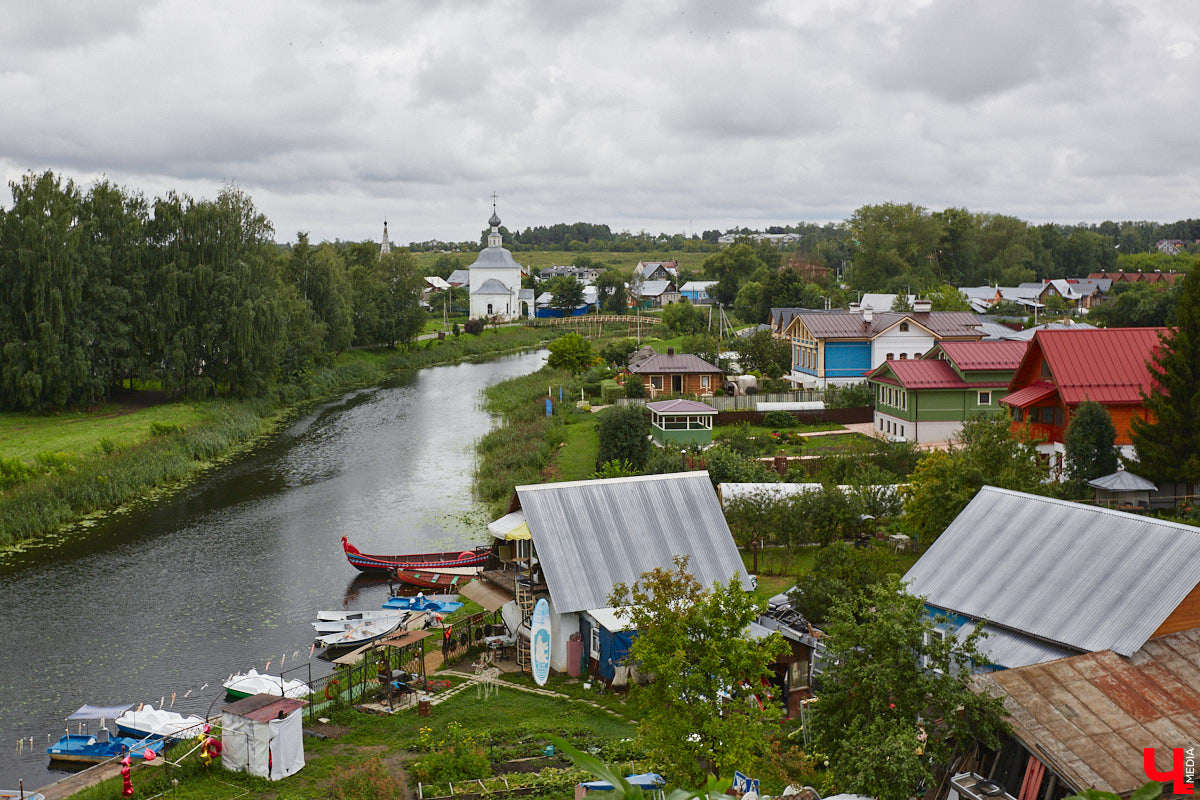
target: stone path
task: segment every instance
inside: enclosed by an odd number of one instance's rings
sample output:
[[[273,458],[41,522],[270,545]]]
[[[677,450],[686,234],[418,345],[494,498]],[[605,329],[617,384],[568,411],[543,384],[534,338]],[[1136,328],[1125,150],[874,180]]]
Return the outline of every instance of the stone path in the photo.
[[[591,700],[580,698],[575,698],[562,693],[546,689],[510,683],[501,679],[495,682],[497,687],[517,690],[532,694],[561,699],[576,703],[581,703],[603,711],[617,718],[626,719],[622,715]],[[447,691],[434,696],[431,700],[431,705],[439,704],[467,689],[475,687],[479,683],[478,676],[471,673],[455,670],[441,670],[438,675],[448,675],[464,679],[465,682]]]

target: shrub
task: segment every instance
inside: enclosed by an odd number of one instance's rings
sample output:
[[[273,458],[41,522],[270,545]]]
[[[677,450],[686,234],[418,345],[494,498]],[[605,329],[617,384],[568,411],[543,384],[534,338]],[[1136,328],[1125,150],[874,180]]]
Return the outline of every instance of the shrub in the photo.
[[[615,406],[600,412],[598,420],[598,431],[599,443],[598,462],[602,464],[610,461],[627,462],[634,468],[640,470],[644,468],[650,455],[651,445],[649,440],[650,426],[643,409],[637,406]]]
[[[645,386],[640,376],[634,375],[630,375],[626,380],[624,385],[625,391],[626,398],[644,398],[646,395]]]
[[[428,753],[411,762],[409,769],[410,776],[421,783],[473,780],[491,775],[491,764],[486,750],[460,723],[453,721],[447,724],[445,733],[440,742]]]
[[[602,385],[601,393],[602,404],[611,405],[615,404],[616,400],[622,397],[626,396],[626,390],[618,384],[613,383]]]
[[[763,425],[772,428],[787,428],[794,427],[797,422],[796,418],[787,411],[779,410],[774,410],[766,413],[763,418]]]
[[[589,397],[595,397],[601,395],[601,385],[598,383],[587,383],[582,386],[582,388],[585,394]]]
[[[869,406],[874,406],[874,394],[870,384],[863,382],[841,386],[831,385],[826,388],[824,394],[824,401],[827,408],[845,408]]]
[[[183,427],[177,424],[152,421],[150,424],[150,432],[152,436],[162,436],[180,433],[184,430]]]
[[[400,781],[383,766],[381,759],[374,757],[359,764],[335,767],[330,786],[330,797],[334,800],[399,800],[403,795],[403,787]]]
[[[467,333],[473,335],[477,335],[481,334],[485,326],[485,320],[481,318],[467,320],[463,326],[463,330]]]

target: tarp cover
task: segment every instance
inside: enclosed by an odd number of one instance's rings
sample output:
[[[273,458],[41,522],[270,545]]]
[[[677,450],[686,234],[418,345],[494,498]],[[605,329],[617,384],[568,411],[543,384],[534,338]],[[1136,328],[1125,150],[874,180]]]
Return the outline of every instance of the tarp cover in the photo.
[[[302,711],[297,709],[283,719],[257,722],[235,714],[222,713],[222,764],[230,770],[276,780],[292,775],[304,766],[302,734]]]
[[[665,782],[663,778],[657,774],[653,773],[646,773],[627,776],[626,781],[632,785],[645,789],[655,788],[664,786]],[[610,782],[597,780],[580,784],[590,790],[610,791],[615,788]]]
[[[115,706],[98,706],[86,704],[70,715],[67,719],[72,720],[114,719],[130,708],[132,704],[127,704]]]

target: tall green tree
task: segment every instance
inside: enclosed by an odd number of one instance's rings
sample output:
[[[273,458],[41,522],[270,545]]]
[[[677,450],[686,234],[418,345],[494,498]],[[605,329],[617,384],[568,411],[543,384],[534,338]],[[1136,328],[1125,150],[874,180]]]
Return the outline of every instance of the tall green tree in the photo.
[[[835,601],[863,593],[870,587],[885,581],[888,575],[901,573],[895,553],[880,547],[861,548],[843,541],[835,541],[818,549],[815,555],[813,568],[808,579],[799,583],[790,591],[789,598],[794,609],[808,620],[820,625],[830,618]]]
[[[1152,422],[1134,417],[1131,432],[1139,466],[1150,477],[1200,483],[1200,279],[1194,271],[1183,279],[1175,316],[1175,324],[1160,336],[1161,344],[1148,365],[1155,386],[1152,391],[1143,394],[1144,405]]]
[[[969,689],[972,665],[987,663],[977,652],[978,630],[961,643],[955,636],[938,637],[933,634],[933,621],[926,617],[922,599],[907,593],[897,574],[835,603],[825,637],[828,666],[824,672],[820,702],[813,706],[814,749],[827,755],[830,769],[841,788],[882,800],[905,800],[919,793],[918,785],[934,786],[943,775],[938,772],[959,763],[959,756],[976,742],[995,749],[1007,728],[1001,699]]]
[[[685,298],[678,302],[669,304],[663,309],[662,320],[670,330],[683,334],[697,333],[705,330],[707,326],[704,313]]]
[[[599,301],[602,309],[605,313],[618,315],[628,313],[629,295],[625,283],[624,275],[615,270],[607,270],[598,276],[595,282]]]
[[[548,345],[549,355],[547,363],[551,368],[565,370],[575,373],[582,372],[595,361],[596,356],[592,349],[591,343],[577,333],[568,333],[554,340]]]
[[[603,410],[598,415],[597,428],[599,443],[597,459],[598,465],[614,461],[621,463],[629,462],[635,470],[645,469],[652,446],[649,439],[650,426],[642,406],[621,406],[617,405]],[[630,380],[638,380],[637,376],[632,376]]]
[[[583,302],[583,286],[573,277],[564,275],[552,278],[545,286],[545,290],[552,294],[551,306],[555,308],[565,311],[573,310]]]
[[[1111,416],[1104,407],[1093,401],[1084,401],[1075,411],[1064,435],[1064,444],[1066,452],[1068,478],[1075,485],[1076,491],[1081,493],[1086,487],[1087,481],[1117,472],[1119,462],[1118,452],[1115,444],[1116,432]]]
[[[732,305],[742,284],[759,269],[766,265],[755,246],[743,241],[724,249],[705,260],[703,270],[707,277],[718,282],[710,291],[722,305]]]
[[[925,546],[935,540],[971,500],[982,486],[988,485],[1031,493],[1044,493],[1044,469],[1038,465],[1036,446],[1027,440],[1010,435],[1008,418],[1001,416],[980,414],[965,421],[956,442],[946,451],[934,450],[924,456],[913,471],[902,493],[904,500],[904,526]]]
[[[898,280],[901,286],[907,281],[915,289],[924,289],[939,282],[936,257],[938,245],[943,235],[941,223],[924,208],[910,203],[906,204],[886,203],[864,206],[856,210],[849,221],[849,232],[853,247],[853,263],[846,278],[852,288],[861,291],[885,291]]]
[[[734,770],[763,756],[782,713],[776,702],[758,692],[762,680],[770,675],[769,664],[787,648],[782,638],[774,633],[760,641],[747,637],[744,631],[762,610],[762,604],[735,579],[706,588],[688,571],[688,557],[677,555],[673,568],[656,568],[644,574],[634,586],[614,585],[610,605],[627,608],[631,625],[637,632],[625,662],[655,676],[652,682],[631,687],[630,700],[638,715],[637,739],[651,759],[680,782],[700,787],[710,775],[731,775]]]
[[[0,406],[39,411],[92,400],[104,393],[104,381],[92,367],[90,334],[95,330],[84,302],[89,271],[80,244],[86,228],[81,222],[82,197],[72,180],[65,181],[48,171],[38,175],[28,173],[10,184],[14,205],[4,213],[0,235],[0,286],[5,298],[0,305]]]
[[[739,364],[744,371],[757,371],[769,377],[777,378],[791,370],[791,346],[788,341],[776,338],[768,331],[762,330],[745,337],[738,337],[734,344],[734,348],[738,354]]]
[[[282,266],[283,279],[296,288],[311,309],[316,320],[323,325],[325,332],[323,340],[324,349],[332,354],[345,350],[353,339],[353,291],[344,259],[332,245],[310,246],[307,232],[297,232],[297,241]]]

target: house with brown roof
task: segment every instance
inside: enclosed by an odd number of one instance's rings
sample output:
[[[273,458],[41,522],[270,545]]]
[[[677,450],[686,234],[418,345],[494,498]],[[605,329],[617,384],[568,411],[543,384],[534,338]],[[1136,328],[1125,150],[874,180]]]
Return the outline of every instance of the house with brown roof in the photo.
[[[1096,272],[1088,274],[1088,279],[1108,279],[1115,283],[1129,282],[1162,283],[1173,284],[1187,273],[1174,271],[1164,272],[1156,271],[1150,272],[1134,271]]]
[[[868,373],[888,360],[917,359],[941,341],[977,341],[983,338],[976,315],[969,312],[931,312],[928,301],[918,301],[913,311],[877,313],[867,307],[855,311],[799,312],[793,315],[785,330],[792,343],[792,371],[785,378],[799,386],[814,388],[863,382]]]
[[[682,395],[711,396],[715,389],[723,387],[724,373],[717,367],[692,354],[676,354],[673,347],[669,347],[666,354],[656,354],[641,357],[636,361],[632,360],[626,372],[630,379],[643,380],[648,396],[652,398],[662,395]]]
[[[1010,381],[1029,343],[1021,341],[988,340],[984,341],[942,341],[920,359],[888,359],[867,377],[875,393],[874,423],[877,435],[921,443],[950,441],[960,431],[964,420],[977,413],[1001,414],[1006,411],[999,401],[1007,394]]]
[[[976,678],[975,690],[1002,696],[1012,729],[1009,742],[977,768],[1013,797],[1060,798],[1092,788],[1126,797],[1151,780],[1144,767],[1148,755],[1155,772],[1162,776],[1174,771],[1174,750],[1191,747],[1193,765],[1200,720],[1200,628],[1152,639],[1129,658],[1107,650],[993,673]],[[1189,787],[1154,778],[1164,783],[1163,797],[1181,796]]]
[[[1131,421],[1136,418],[1151,420],[1142,398],[1153,390],[1152,380],[1147,364],[1158,348],[1164,328],[1111,328],[1038,330],[1014,375],[1007,395],[1000,401],[1009,409],[1013,434],[1025,432],[1038,443],[1037,448],[1045,457],[1052,476],[1061,478],[1065,464],[1064,433],[1080,403],[1091,400],[1104,406],[1112,418],[1116,431],[1116,442],[1125,456],[1132,456]]]

